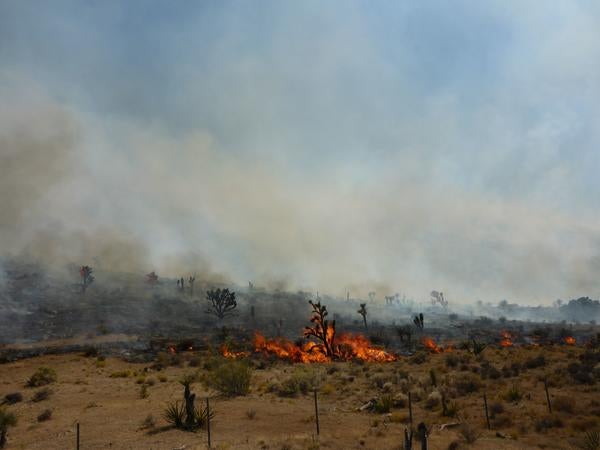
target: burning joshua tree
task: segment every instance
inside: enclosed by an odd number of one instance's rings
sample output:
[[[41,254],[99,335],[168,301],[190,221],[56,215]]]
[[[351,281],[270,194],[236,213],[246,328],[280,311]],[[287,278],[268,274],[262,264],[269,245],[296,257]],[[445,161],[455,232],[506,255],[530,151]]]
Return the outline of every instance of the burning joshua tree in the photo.
[[[309,299],[309,303],[313,309],[312,316],[310,320],[314,325],[311,327],[305,327],[304,336],[308,337],[312,336],[321,342],[326,356],[332,359],[335,355],[334,347],[335,333],[335,320],[330,322],[327,318],[328,313],[325,305],[321,305],[320,301],[316,303]]]
[[[360,305],[360,309],[356,312],[362,316],[363,321],[365,329],[367,329],[367,319],[366,321],[367,314],[366,303],[361,303]]]
[[[237,307],[237,303],[235,299],[235,292],[231,291],[227,288],[223,289],[218,288],[213,290],[208,290],[206,293],[206,298],[209,303],[207,313],[213,314],[221,320],[227,316],[233,314],[236,307]]]
[[[82,288],[82,293],[86,294],[85,293],[90,284],[94,282],[95,278],[92,274],[93,270],[91,267],[86,265],[87,266],[81,266],[79,271],[82,282],[81,286]]]

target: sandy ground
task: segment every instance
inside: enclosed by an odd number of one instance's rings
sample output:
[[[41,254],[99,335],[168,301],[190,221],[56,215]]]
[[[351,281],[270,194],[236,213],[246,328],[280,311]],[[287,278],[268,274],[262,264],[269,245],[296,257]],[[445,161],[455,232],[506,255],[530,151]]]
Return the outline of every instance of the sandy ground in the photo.
[[[22,402],[7,407],[18,415],[18,425],[9,431],[8,449],[66,450],[75,448],[75,423],[80,422],[82,449],[187,449],[206,449],[206,432],[191,433],[167,428],[162,413],[167,401],[182,399],[182,387],[178,382],[182,375],[199,369],[185,364],[181,367],[168,367],[160,371],[145,372],[149,365],[127,363],[113,357],[100,363],[94,358],[75,354],[46,356],[0,365],[0,396],[17,391],[25,396]],[[283,361],[254,372],[251,393],[247,396],[228,399],[208,392],[201,383],[194,384],[193,389],[201,399],[209,394],[216,416],[211,425],[213,448],[225,449],[401,449],[407,418],[407,408],[394,408],[391,415],[355,411],[360,405],[383,392],[375,381],[380,377],[393,377],[400,372],[408,372],[414,389],[427,389],[430,368],[435,368],[441,384],[469,374],[446,366],[445,355],[430,355],[424,364],[412,364],[406,359],[394,363],[374,364],[337,363],[313,367],[326,374],[319,396],[321,434],[316,436],[312,395],[289,398],[270,392],[268,386],[283,380],[298,368]],[[462,443],[459,448],[488,449],[568,449],[572,440],[581,435],[579,423],[587,420],[592,428],[598,425],[597,411],[589,416],[591,405],[600,400],[598,389],[592,386],[574,384],[567,378],[555,377],[551,391],[552,397],[568,396],[576,400],[577,408],[572,412],[557,412],[564,425],[538,434],[534,426],[536,418],[544,416],[547,409],[543,384],[537,380],[543,374],[556,373],[577,356],[581,349],[558,347],[545,349],[485,349],[486,359],[496,366],[543,353],[548,362],[545,367],[529,370],[517,378],[486,379],[478,392],[456,397],[455,401],[459,406],[459,419],[475,426],[480,436],[474,444]],[[452,440],[462,441],[456,428],[440,431],[440,424],[458,421],[441,415],[441,408],[426,409],[422,399],[414,404],[415,424],[423,420],[431,429],[429,449],[447,449]],[[486,431],[482,397],[484,390],[492,403],[513,383],[517,383],[526,395],[519,403],[502,402],[512,423],[500,430]],[[39,388],[27,388],[24,383],[40,365],[56,369],[58,380],[49,386],[53,393],[49,399],[39,402],[30,401]],[[128,369],[137,372],[156,382],[148,388],[149,397],[141,399],[139,377],[115,378],[109,375]],[[37,416],[48,407],[53,412],[51,420],[38,423]],[[152,415],[157,425],[151,430],[141,428],[147,415]],[[401,391],[401,386],[392,382],[383,388],[394,393]],[[255,411],[255,418],[248,418],[248,411]],[[202,362],[204,355],[194,355]],[[498,431],[507,438],[496,437]]]

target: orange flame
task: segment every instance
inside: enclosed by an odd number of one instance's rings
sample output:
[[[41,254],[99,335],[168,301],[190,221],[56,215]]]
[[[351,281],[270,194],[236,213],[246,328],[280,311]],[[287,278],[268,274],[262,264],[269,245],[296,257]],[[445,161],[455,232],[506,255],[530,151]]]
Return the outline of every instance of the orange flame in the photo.
[[[437,345],[433,339],[429,337],[423,337],[421,341],[425,348],[434,353],[449,353],[454,351],[453,345],[449,344],[444,347]]]
[[[422,340],[422,344],[429,350],[433,353],[442,353],[443,349],[437,345],[433,339],[429,337],[423,337]]]
[[[564,338],[564,343],[567,345],[574,345],[576,344],[576,340],[575,338],[571,336],[568,336]]]
[[[227,345],[223,344],[221,348],[221,352],[224,357],[230,359],[236,359],[241,357],[245,357],[249,356],[249,352],[240,351],[242,352],[236,352],[230,351]]]
[[[512,336],[509,332],[505,331],[501,332],[502,339],[500,343],[501,346],[507,348],[505,347],[509,347],[513,346]]]
[[[255,352],[260,353],[275,355],[279,358],[288,360],[293,362],[310,363],[319,363],[332,361],[327,355],[323,345],[310,341],[300,345],[283,338],[271,339],[267,339],[261,333],[256,332],[254,342]],[[336,359],[347,360],[355,359],[372,362],[388,362],[397,360],[397,356],[384,350],[372,346],[369,340],[365,337],[361,335],[342,334],[336,337],[335,348]]]

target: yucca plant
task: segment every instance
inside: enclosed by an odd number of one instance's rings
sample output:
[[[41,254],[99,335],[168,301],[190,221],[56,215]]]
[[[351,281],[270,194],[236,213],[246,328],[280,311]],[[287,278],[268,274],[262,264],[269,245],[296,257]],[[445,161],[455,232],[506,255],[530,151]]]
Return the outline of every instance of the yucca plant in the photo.
[[[167,407],[164,412],[163,416],[168,423],[176,428],[180,429],[184,429],[184,422],[186,413],[184,405],[178,401],[176,401],[167,405]]]
[[[578,444],[576,448],[580,450],[600,450],[600,431],[591,431],[586,433],[582,439],[582,441]]]

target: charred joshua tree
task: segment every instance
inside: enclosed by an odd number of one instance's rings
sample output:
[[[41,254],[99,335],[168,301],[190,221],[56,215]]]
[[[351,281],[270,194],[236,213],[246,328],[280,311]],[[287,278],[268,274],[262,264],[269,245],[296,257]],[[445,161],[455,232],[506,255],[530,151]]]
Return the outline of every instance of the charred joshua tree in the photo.
[[[193,296],[194,292],[194,283],[196,279],[195,274],[194,276],[190,276],[188,280],[188,283],[190,287],[190,295]]]
[[[82,292],[84,295],[86,291],[90,284],[94,282],[95,278],[92,274],[93,270],[91,267],[86,265],[87,266],[81,266],[79,271],[82,282],[81,286],[82,288]]]
[[[335,329],[335,320],[331,321],[331,322],[326,318],[328,314],[326,307],[319,302],[314,302],[309,299],[309,303],[313,309],[312,316],[310,320],[314,325],[310,327],[305,327],[304,336],[308,337],[312,336],[321,342],[326,356],[333,358],[335,355],[335,350],[334,343],[336,330]]]
[[[407,326],[398,327],[396,330],[397,334],[400,339],[400,341],[404,343],[405,342],[409,345],[410,345],[412,336],[412,330],[410,326],[406,325]]]
[[[361,303],[360,305],[360,309],[356,312],[362,316],[363,322],[365,329],[367,329],[367,319],[366,321],[367,314],[366,303]]]
[[[231,291],[227,288],[223,289],[218,288],[213,290],[208,290],[206,293],[206,298],[209,303],[209,306],[206,312],[215,315],[221,320],[228,316],[233,314],[237,304],[235,297],[235,292]]]
[[[419,313],[419,315],[417,315],[413,318],[413,322],[418,329],[422,331],[424,328],[424,318],[423,313]]]

